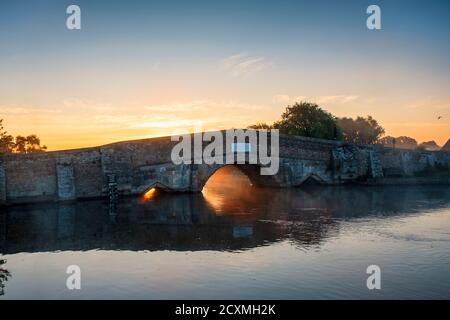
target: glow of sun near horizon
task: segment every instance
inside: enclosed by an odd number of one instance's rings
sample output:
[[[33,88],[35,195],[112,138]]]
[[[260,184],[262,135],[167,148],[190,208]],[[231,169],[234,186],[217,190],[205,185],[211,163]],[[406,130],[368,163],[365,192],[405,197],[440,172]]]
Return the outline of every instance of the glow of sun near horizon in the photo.
[[[93,146],[118,141],[172,134],[177,129],[193,130],[193,124],[202,121],[204,130],[244,127],[259,122],[272,122],[278,119],[287,105],[303,100],[315,102],[336,116],[374,116],[391,136],[407,135],[416,138],[419,142],[433,140],[442,146],[450,137],[450,1],[378,1],[382,15],[382,30],[367,30],[365,1],[236,1],[125,1],[76,1],[81,8],[82,30],[68,30],[65,26],[67,1],[42,0],[38,2],[5,0],[0,5],[0,119],[4,119],[5,129],[12,135],[37,134],[50,150]]]

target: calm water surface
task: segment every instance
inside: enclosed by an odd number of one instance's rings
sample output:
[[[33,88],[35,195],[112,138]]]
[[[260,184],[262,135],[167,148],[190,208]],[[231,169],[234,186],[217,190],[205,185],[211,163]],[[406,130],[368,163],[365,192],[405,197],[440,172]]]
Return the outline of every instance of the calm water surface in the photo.
[[[146,199],[128,198],[111,207],[107,201],[82,201],[70,204],[41,204],[0,208],[0,299],[240,299],[367,298],[371,299],[424,298],[448,299],[450,295],[450,188],[445,186],[399,187],[311,187],[285,190],[253,188],[238,174],[231,183],[219,174],[210,181],[202,194],[165,194],[156,192]],[[382,290],[369,291],[366,286],[366,268],[373,264],[380,266],[382,274]],[[81,290],[66,290],[66,267],[77,264],[82,270]]]

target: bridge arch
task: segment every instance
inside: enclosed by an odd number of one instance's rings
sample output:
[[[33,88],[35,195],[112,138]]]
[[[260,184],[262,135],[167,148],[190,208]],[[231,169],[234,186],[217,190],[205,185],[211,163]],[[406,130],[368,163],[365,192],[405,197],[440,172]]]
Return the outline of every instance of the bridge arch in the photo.
[[[138,188],[137,187],[136,193],[140,194],[144,194],[148,192],[153,189],[157,189],[165,191],[173,191],[173,188],[159,181],[155,181],[155,182],[148,184],[143,185]]]
[[[231,167],[238,170],[249,179],[251,185],[253,186],[268,187],[272,186],[273,187],[279,186],[279,184],[276,180],[274,176],[264,176],[260,174],[261,167],[256,164],[224,164],[220,165],[202,165],[198,168],[199,174],[197,179],[198,187],[199,191],[201,191],[210,179],[212,177],[220,170],[227,167]]]
[[[298,185],[305,185],[310,184],[323,185],[327,184],[326,180],[321,177],[320,175],[316,174],[308,174],[299,181]]]

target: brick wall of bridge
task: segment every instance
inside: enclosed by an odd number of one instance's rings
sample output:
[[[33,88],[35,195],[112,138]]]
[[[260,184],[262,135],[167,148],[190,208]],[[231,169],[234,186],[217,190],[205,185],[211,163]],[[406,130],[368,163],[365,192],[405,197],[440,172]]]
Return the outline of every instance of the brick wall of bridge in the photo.
[[[157,138],[116,143],[99,147],[24,155],[8,155],[0,157],[0,203],[21,202],[43,200],[66,200],[108,196],[108,177],[113,174],[120,194],[138,194],[153,186],[179,191],[199,191],[219,166],[197,165],[174,165],[170,157],[172,148],[179,142],[171,141],[170,137]],[[429,171],[443,181],[449,181],[450,152],[431,152],[400,150],[350,145],[340,142],[281,135],[280,140],[280,172],[274,177],[264,177],[256,175],[256,167],[242,168],[257,184],[275,186],[287,187],[300,185],[307,177],[313,177],[318,181],[328,184],[336,184],[351,181],[362,181],[373,178],[379,183],[390,177],[409,177]]]

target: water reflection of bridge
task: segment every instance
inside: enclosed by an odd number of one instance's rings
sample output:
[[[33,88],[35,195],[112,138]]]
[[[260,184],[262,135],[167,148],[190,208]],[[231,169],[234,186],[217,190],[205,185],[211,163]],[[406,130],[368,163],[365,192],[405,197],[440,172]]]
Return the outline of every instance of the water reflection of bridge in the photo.
[[[448,206],[450,202],[450,190],[437,187],[405,187],[361,188],[333,187],[304,190],[255,189],[249,188],[248,194],[241,194],[241,199],[232,203],[214,201],[214,194],[204,195],[199,194],[159,195],[149,202],[142,203],[137,199],[119,203],[112,213],[107,202],[96,200],[62,204],[46,204],[11,207],[0,215],[0,254],[65,250],[179,250],[243,250],[286,240],[290,240],[307,249],[312,246],[317,246],[339,232],[340,221],[344,219],[371,216],[391,216],[411,213],[418,209]]]

